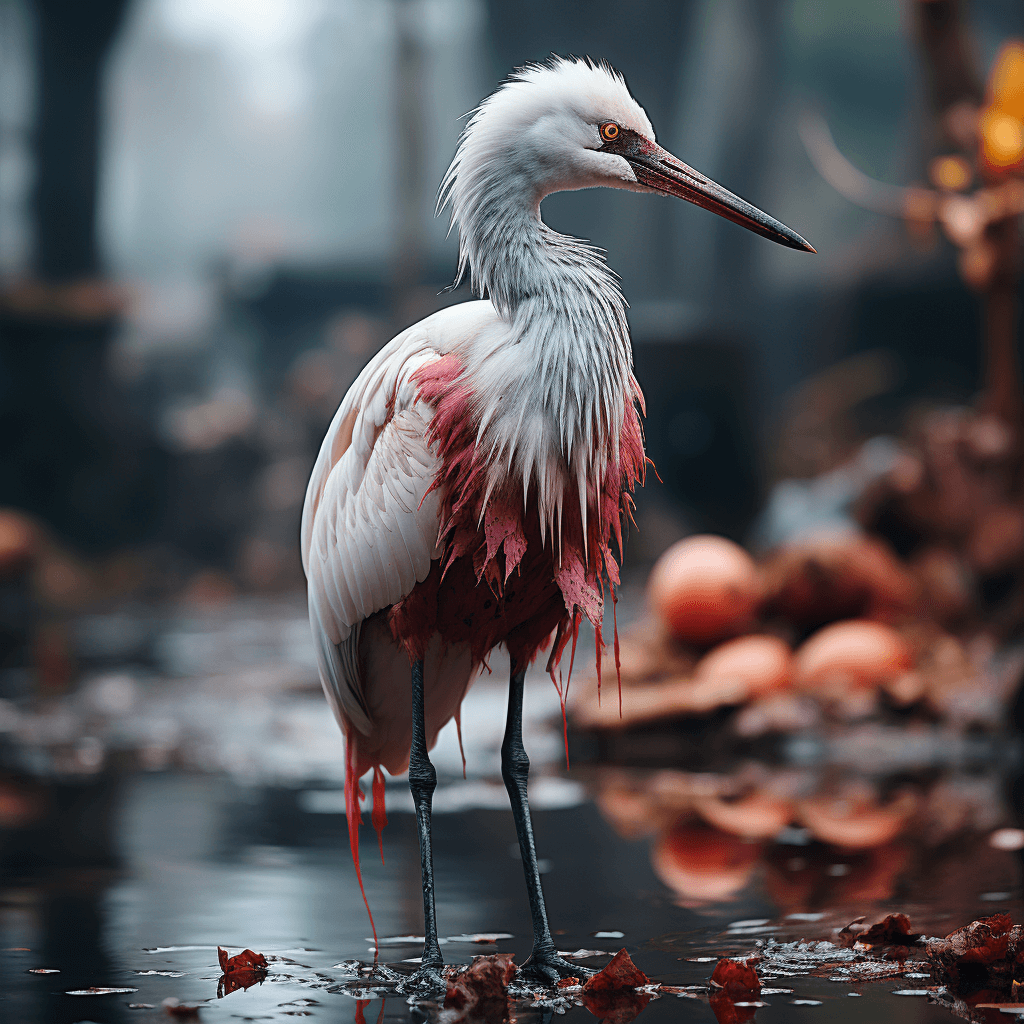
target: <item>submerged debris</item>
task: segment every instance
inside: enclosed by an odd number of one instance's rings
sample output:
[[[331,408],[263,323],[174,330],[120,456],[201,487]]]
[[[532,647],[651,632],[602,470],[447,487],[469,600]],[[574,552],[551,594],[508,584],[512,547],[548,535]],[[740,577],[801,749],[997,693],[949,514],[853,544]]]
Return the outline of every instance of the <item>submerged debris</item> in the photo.
[[[910,932],[911,923],[909,917],[902,913],[894,913],[887,916],[882,920],[870,926],[863,924],[863,917],[846,925],[839,934],[839,939],[865,947],[902,946],[912,946],[918,944],[922,934]]]
[[[762,980],[789,977],[825,977],[832,981],[852,982],[881,980],[903,974],[906,968],[906,960],[887,960],[871,956],[866,951],[848,946],[841,946],[825,940],[808,942],[801,941],[781,943],[771,939],[758,941],[758,951],[761,956],[758,969]]]
[[[499,953],[474,957],[469,966],[448,975],[444,1007],[446,1021],[457,1021],[469,1019],[476,1021],[501,1021],[508,1017],[508,986],[516,972],[513,953]]]
[[[1014,924],[1008,914],[999,914],[978,920],[940,939],[930,939],[927,945],[927,954],[939,978],[956,994],[962,996],[989,990],[999,993],[1010,993],[1016,1002],[1019,993],[1024,991],[1024,926]]]

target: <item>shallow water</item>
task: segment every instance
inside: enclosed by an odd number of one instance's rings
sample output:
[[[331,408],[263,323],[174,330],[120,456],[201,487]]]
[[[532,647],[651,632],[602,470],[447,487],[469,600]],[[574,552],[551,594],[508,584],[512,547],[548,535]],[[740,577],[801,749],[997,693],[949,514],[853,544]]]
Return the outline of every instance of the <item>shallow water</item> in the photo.
[[[105,752],[92,771],[41,772],[46,808],[41,820],[0,830],[0,1020],[62,1024],[169,1020],[163,1000],[199,1005],[199,1020],[407,1020],[421,1014],[395,995],[360,1005],[343,987],[352,980],[343,960],[373,960],[370,928],[354,877],[337,788],[340,742],[308,675],[292,611],[249,609],[189,628],[200,639],[191,645],[180,622],[153,628],[174,659],[143,671],[122,655],[118,670],[138,692],[119,712],[108,692],[107,718],[87,726]],[[1001,773],[961,764],[946,774],[929,764],[914,785],[928,798],[942,782],[945,809],[955,807],[962,818],[939,837],[907,831],[872,850],[843,852],[790,829],[769,841],[729,850],[745,864],[742,880],[719,902],[667,885],[652,863],[652,838],[622,839],[590,798],[604,792],[606,768],[581,764],[566,781],[554,767],[561,756],[557,701],[549,684],[538,678],[528,688],[528,747],[535,761],[535,823],[551,922],[562,951],[626,949],[651,980],[675,986],[704,986],[718,956],[756,952],[759,942],[827,939],[858,915],[901,910],[927,935],[942,935],[975,917],[1005,910],[1021,921],[1020,853],[992,845],[992,833],[1017,820],[1002,795],[1011,791],[1012,756]],[[461,782],[457,743],[447,736],[437,751],[442,796],[434,827],[438,915],[446,960],[465,963],[475,954],[511,950],[520,964],[530,952],[530,922],[514,829],[494,770],[504,713],[503,685],[495,678],[480,685],[463,721],[471,779]],[[934,987],[916,949],[898,974],[876,982],[852,982],[813,958],[793,975],[769,981],[755,1020],[946,1021],[954,1016],[927,995],[896,995]],[[362,831],[361,862],[380,940],[422,933],[421,885],[414,822],[400,781],[389,787],[391,813],[382,865],[371,828]],[[218,998],[217,945],[258,950],[272,960],[264,983]],[[701,992],[655,997],[640,1013],[644,1024],[670,1020],[716,1020]],[[760,776],[807,788],[808,773],[828,776],[830,768],[759,766]],[[421,954],[417,944],[380,942],[381,960],[398,965]],[[142,743],[174,735],[163,760],[128,755]],[[653,769],[632,779],[664,791],[681,782]],[[261,656],[256,670],[236,650],[258,634]],[[518,1004],[515,1019],[547,1020],[552,1011]],[[459,938],[478,933],[509,933],[513,937],[482,945]],[[113,656],[85,682],[84,690],[112,674]],[[130,988],[130,993],[67,995],[91,987]],[[593,1017],[578,1005],[567,1016],[581,1022]],[[712,852],[707,871],[722,869]],[[583,961],[600,968],[607,956]],[[908,784],[908,767],[894,784]]]

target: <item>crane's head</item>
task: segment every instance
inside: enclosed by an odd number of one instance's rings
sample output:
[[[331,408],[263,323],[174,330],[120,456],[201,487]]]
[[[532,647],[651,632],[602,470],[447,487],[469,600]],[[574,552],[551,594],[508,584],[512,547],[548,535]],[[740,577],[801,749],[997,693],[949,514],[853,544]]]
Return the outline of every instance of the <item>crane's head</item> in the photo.
[[[526,192],[537,205],[548,193],[602,186],[678,196],[788,247],[811,252],[815,251],[801,236],[699,173],[658,145],[648,116],[631,95],[622,76],[606,64],[555,57],[549,64],[524,66],[477,108],[464,133],[459,148],[442,186],[440,205],[451,200],[455,220],[464,222],[471,206],[496,199],[495,188],[507,196]]]

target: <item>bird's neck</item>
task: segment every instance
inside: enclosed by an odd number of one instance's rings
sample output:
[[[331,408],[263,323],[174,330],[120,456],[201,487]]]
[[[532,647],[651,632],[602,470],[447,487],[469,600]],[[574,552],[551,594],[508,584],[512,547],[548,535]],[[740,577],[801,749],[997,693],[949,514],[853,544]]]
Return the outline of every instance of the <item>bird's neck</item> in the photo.
[[[474,291],[487,298],[511,328],[511,339],[525,360],[536,362],[542,376],[565,395],[565,378],[583,378],[595,384],[624,387],[631,375],[632,357],[625,301],[617,279],[598,250],[582,240],[553,231],[540,219],[540,196],[518,193],[514,187],[485,194],[460,221],[460,280],[468,270]]]
[[[468,354],[467,366],[482,395],[503,397],[482,409],[481,437],[487,450],[517,466],[526,487],[535,479],[542,509],[560,507],[562,487],[578,489],[585,508],[587,488],[603,477],[605,465],[618,462],[622,425],[639,395],[632,374],[632,357],[625,302],[616,278],[597,250],[582,241],[556,233],[541,222],[538,201],[515,203],[506,191],[499,207],[478,206],[460,222],[461,271],[469,268],[475,290],[487,296],[509,329],[479,340]]]

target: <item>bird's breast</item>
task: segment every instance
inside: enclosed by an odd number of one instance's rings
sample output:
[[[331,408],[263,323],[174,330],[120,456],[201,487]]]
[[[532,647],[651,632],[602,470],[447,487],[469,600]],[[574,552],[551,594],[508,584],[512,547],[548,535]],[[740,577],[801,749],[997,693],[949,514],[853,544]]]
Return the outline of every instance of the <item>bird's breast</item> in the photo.
[[[433,488],[439,491],[438,547],[442,553],[425,581],[391,610],[391,624],[396,637],[417,658],[435,632],[451,643],[469,643],[479,661],[498,643],[506,643],[517,660],[530,661],[552,632],[567,637],[585,614],[598,629],[603,618],[604,585],[618,583],[618,565],[610,547],[614,537],[621,552],[621,512],[644,468],[640,426],[632,405],[622,433],[625,441],[613,455],[605,454],[600,473],[580,487],[571,477],[568,464],[542,448],[543,436],[523,442],[535,460],[546,457],[543,467],[532,462],[533,476],[524,476],[522,460],[499,445],[488,444],[488,425],[482,416],[480,398],[457,355],[449,354],[417,372],[418,397],[434,408],[427,439],[438,461]]]

